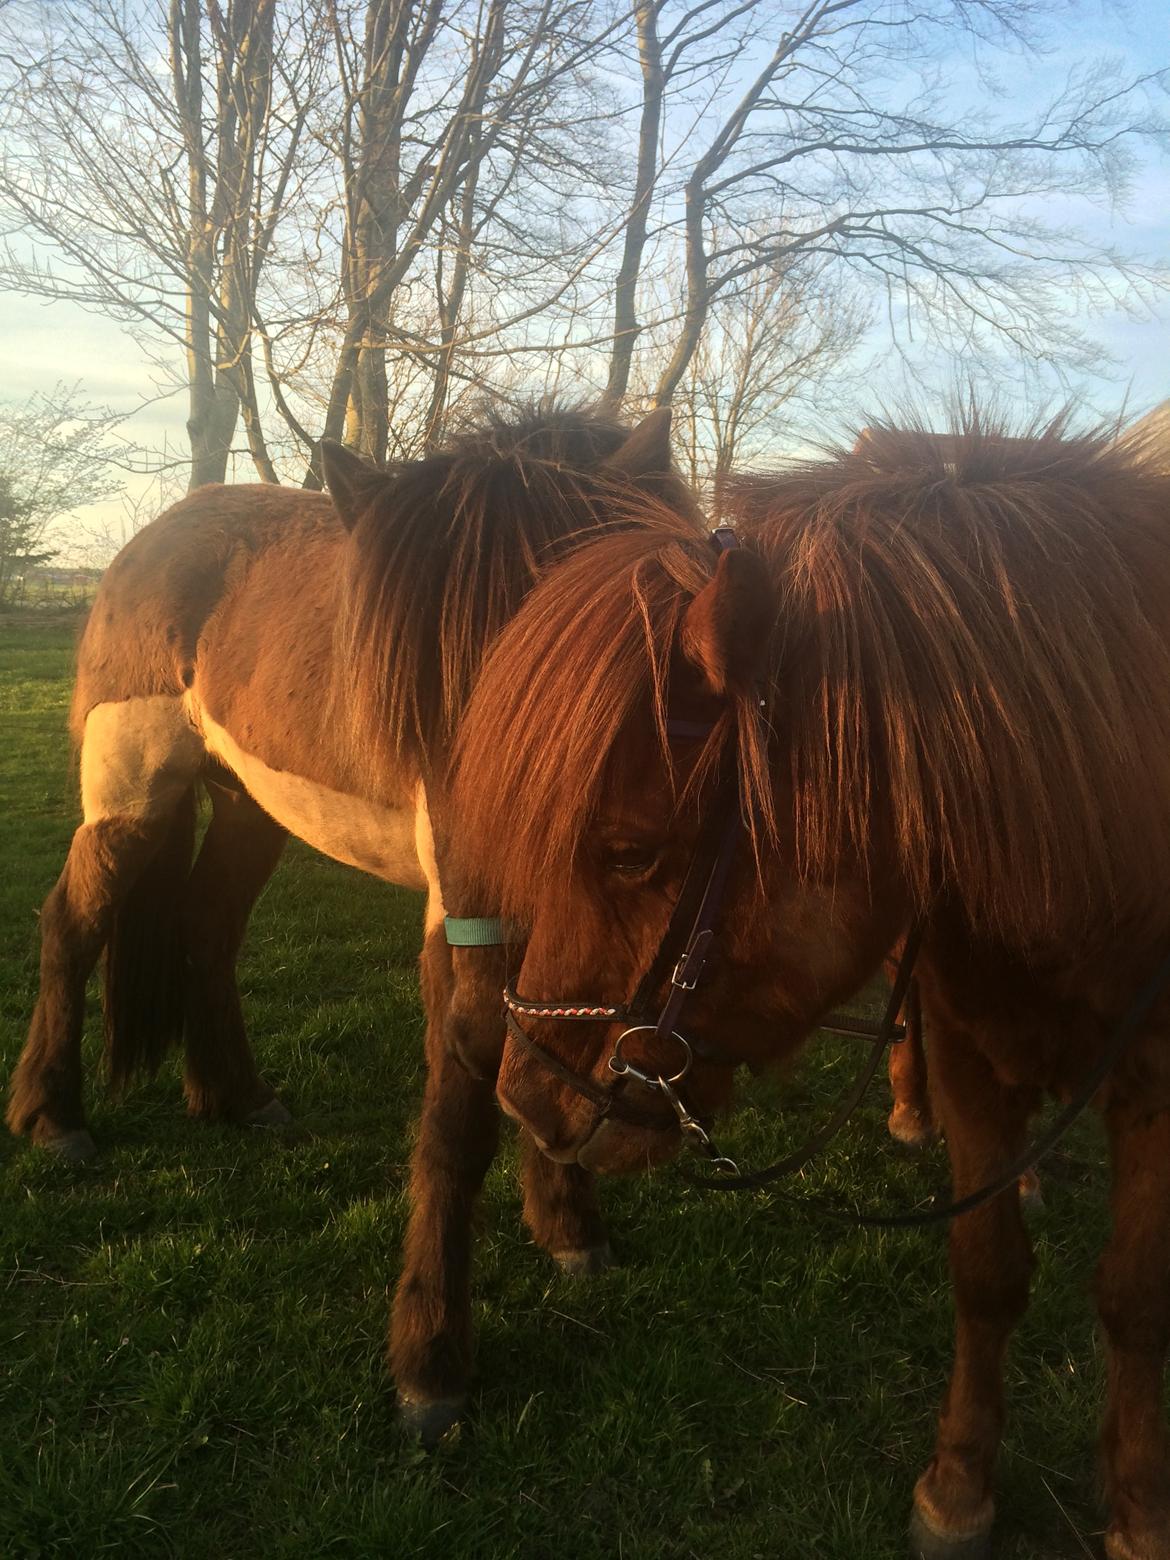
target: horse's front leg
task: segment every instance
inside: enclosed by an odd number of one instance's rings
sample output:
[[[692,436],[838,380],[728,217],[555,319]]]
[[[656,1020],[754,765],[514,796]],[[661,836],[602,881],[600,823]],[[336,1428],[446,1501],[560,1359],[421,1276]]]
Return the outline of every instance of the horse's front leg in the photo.
[[[473,1355],[470,1289],[473,1206],[497,1147],[499,1118],[494,1083],[504,1033],[499,1000],[505,977],[503,949],[450,949],[440,926],[427,933],[421,962],[422,992],[427,1015],[426,1047],[428,1074],[411,1174],[410,1212],[402,1272],[393,1306],[389,1349],[403,1423],[432,1444],[458,1419],[466,1398]],[[593,1178],[579,1168],[549,1162],[525,1135],[525,1217],[535,1237],[568,1273],[594,1272],[607,1265],[610,1254],[593,1196]]]
[[[540,1150],[527,1131],[523,1135],[523,1158],[524,1218],[536,1243],[550,1254],[563,1272],[572,1276],[592,1275],[612,1266],[612,1255],[595,1195],[595,1176],[578,1165],[555,1163]]]
[[[472,1363],[470,1284],[473,1209],[476,1197],[496,1151],[499,1121],[493,1079],[474,1076],[449,1048],[447,1033],[453,988],[451,952],[440,926],[427,932],[421,960],[422,993],[427,1016],[426,1041],[427,1079],[410,1182],[410,1210],[403,1265],[392,1311],[389,1352],[403,1423],[431,1444],[458,1420],[466,1398]]]
[[[1112,1158],[1112,1233],[1097,1274],[1097,1302],[1108,1345],[1108,1387],[1101,1447],[1103,1474],[1112,1513],[1105,1545],[1110,1560],[1165,1560],[1170,1554],[1170,1452],[1163,1403],[1164,1362],[1170,1335],[1170,1111],[1151,1112],[1143,1100],[1112,1104],[1106,1114]]]
[[[528,1133],[522,1135],[524,1218],[535,1241],[569,1275],[587,1275],[611,1266],[612,1256],[595,1197],[595,1178],[581,1167],[553,1162],[542,1153]],[[498,1071],[504,1037],[500,995],[508,977],[508,952],[504,945],[455,949],[451,950],[454,985],[451,991],[446,1032],[448,1046],[474,1074],[493,1081]]]
[[[914,1560],[981,1560],[990,1554],[990,1532],[994,1518],[993,1471],[1004,1419],[1003,1362],[1010,1332],[1026,1308],[1032,1262],[1031,1246],[1022,1220],[1019,1194],[1015,1187],[952,1222],[949,1250],[955,1309],[955,1352],[953,1370],[941,1411],[934,1456],[916,1486],[911,1534]],[[1037,1103],[1036,1090],[1005,1087],[968,1034],[932,1022],[932,1073],[951,1163],[954,1195],[959,1199],[994,1179],[1022,1146],[1029,1116]]]

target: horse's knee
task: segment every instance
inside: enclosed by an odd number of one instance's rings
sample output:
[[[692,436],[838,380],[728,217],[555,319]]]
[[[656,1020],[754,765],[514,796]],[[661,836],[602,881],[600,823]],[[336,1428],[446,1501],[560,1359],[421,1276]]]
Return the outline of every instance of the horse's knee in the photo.
[[[447,1050],[471,1074],[486,1081],[494,1081],[501,1061],[505,1036],[505,1026],[501,993],[505,977],[501,949],[452,949],[451,981],[443,1028],[443,1039]]]
[[[971,1316],[1011,1324],[1022,1316],[1028,1305],[1031,1279],[1035,1259],[1026,1233],[1020,1224],[1001,1222],[992,1240],[982,1239],[979,1231],[960,1219],[952,1230],[950,1245],[950,1268],[956,1307]],[[969,1218],[979,1219],[978,1211]]]
[[[1158,1264],[1124,1262],[1107,1250],[1098,1267],[1094,1285],[1096,1306],[1103,1327],[1111,1343],[1139,1353],[1162,1356],[1170,1345],[1170,1283]]]

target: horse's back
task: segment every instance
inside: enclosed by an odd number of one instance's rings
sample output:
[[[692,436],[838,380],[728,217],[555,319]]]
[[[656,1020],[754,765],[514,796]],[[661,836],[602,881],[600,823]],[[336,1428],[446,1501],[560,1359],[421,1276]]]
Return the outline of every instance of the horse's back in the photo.
[[[259,486],[207,486],[186,497],[146,527],[121,551],[104,576],[80,644],[70,723],[81,750],[81,789],[85,823],[170,816],[206,766],[209,755],[193,702],[205,660],[217,660],[215,624],[235,598],[254,596],[250,583],[255,573],[290,581],[285,600],[267,600],[268,618],[282,622],[289,617],[298,594],[291,577],[311,559],[310,579],[328,593],[343,533],[329,499],[321,494]],[[265,624],[253,610],[252,643],[264,640]]]
[[[99,704],[160,696],[181,698],[194,679],[200,637],[211,618],[258,560],[276,561],[277,554],[303,558],[308,549],[331,557],[343,534],[327,495],[269,485],[208,485],[185,497],[140,531],[115,558],[104,575],[80,644],[71,718],[73,732],[80,741],[88,714]]]

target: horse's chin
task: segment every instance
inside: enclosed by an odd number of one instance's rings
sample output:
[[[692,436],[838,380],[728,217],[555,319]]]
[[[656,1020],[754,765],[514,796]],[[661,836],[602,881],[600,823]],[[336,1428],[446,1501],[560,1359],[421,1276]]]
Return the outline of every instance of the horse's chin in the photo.
[[[673,1129],[660,1131],[639,1129],[611,1119],[600,1122],[588,1139],[577,1148],[576,1160],[581,1167],[595,1174],[632,1174],[645,1172],[666,1163],[676,1155],[681,1145],[681,1134]]]

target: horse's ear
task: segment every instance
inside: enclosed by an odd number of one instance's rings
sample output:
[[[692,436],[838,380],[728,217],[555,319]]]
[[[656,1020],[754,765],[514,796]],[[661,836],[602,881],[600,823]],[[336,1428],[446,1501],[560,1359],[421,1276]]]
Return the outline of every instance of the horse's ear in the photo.
[[[667,476],[672,468],[672,455],[670,442],[671,412],[670,407],[660,407],[651,412],[638,423],[615,452],[603,462],[603,468],[635,481],[645,478]]]
[[[321,463],[323,479],[340,517],[347,530],[352,531],[361,515],[368,506],[375,492],[387,482],[387,475],[360,454],[333,440],[321,440]]]
[[[749,551],[739,547],[721,554],[713,580],[694,598],[684,617],[680,640],[684,657],[699,670],[709,691],[721,699],[732,691],[746,691],[761,668],[769,636],[775,620],[775,609],[771,585],[760,557]]]

